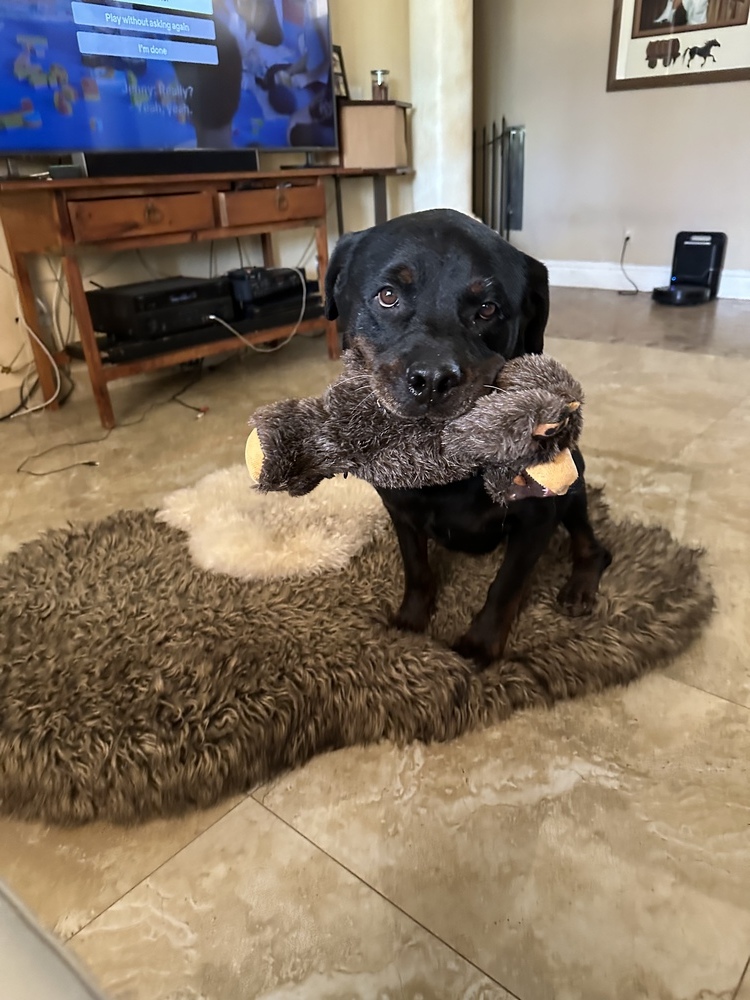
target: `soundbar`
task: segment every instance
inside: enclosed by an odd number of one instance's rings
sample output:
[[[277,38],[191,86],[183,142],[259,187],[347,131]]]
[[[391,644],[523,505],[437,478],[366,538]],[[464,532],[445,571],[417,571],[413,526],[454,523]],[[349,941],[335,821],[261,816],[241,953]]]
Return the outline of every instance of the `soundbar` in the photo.
[[[249,173],[259,171],[258,153],[254,150],[243,148],[239,149],[192,149],[187,153],[183,150],[171,150],[100,152],[88,152],[84,154],[75,154],[73,158],[82,174],[89,177],[179,175],[192,174]]]

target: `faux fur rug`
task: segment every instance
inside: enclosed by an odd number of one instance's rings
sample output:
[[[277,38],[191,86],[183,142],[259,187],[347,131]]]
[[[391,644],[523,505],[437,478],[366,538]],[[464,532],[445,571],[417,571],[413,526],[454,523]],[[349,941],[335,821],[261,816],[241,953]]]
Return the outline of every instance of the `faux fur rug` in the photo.
[[[157,515],[158,519],[187,533],[190,553],[200,567],[244,579],[285,578],[313,575],[328,569],[342,569],[373,537],[389,518],[378,495],[372,486],[358,479],[338,477],[324,481],[312,492],[301,499],[281,493],[264,495],[251,488],[247,468],[242,464],[209,474],[193,486],[179,490],[167,497]]]
[[[611,521],[600,497],[592,498],[592,516],[615,561],[604,577],[601,600],[592,618],[571,620],[559,613],[554,598],[569,569],[566,538],[561,531],[539,567],[531,597],[512,635],[506,659],[480,676],[447,648],[480,605],[502,553],[479,559],[436,553],[444,583],[431,637],[407,635],[388,627],[388,613],[400,597],[401,571],[395,540],[386,525],[344,566],[301,579],[244,580],[203,570],[191,559],[185,535],[150,512],[123,512],[81,529],[56,530],[24,546],[0,565],[0,812],[67,824],[103,818],[124,823],[211,804],[224,796],[247,789],[328,749],[376,741],[448,740],[468,730],[500,722],[514,712],[628,682],[684,650],[705,624],[712,607],[712,591],[699,570],[699,554],[676,543],[665,530]]]

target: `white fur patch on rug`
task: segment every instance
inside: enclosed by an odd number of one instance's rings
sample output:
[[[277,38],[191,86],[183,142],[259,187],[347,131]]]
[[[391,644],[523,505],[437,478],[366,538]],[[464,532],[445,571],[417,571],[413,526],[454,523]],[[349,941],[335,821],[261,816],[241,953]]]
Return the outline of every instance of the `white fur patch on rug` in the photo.
[[[343,568],[374,536],[387,520],[387,514],[376,492],[370,485],[353,477],[324,480],[314,491],[299,499],[281,493],[262,494],[252,485],[245,465],[238,465],[209,474],[193,486],[179,490],[165,498],[158,519],[188,534],[191,557],[203,569],[245,579],[311,576],[326,570]]]

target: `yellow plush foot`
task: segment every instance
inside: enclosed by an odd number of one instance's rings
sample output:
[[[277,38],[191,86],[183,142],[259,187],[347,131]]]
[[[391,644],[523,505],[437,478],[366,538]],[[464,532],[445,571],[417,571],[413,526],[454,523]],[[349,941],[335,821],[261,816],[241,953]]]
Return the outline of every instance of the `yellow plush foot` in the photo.
[[[259,482],[261,472],[264,459],[263,451],[257,429],[253,429],[246,442],[245,451],[245,459],[247,468],[251,477],[255,483]]]
[[[565,494],[578,478],[578,471],[569,449],[564,449],[557,455],[553,461],[529,467],[525,470],[525,474],[552,494],[560,496]]]

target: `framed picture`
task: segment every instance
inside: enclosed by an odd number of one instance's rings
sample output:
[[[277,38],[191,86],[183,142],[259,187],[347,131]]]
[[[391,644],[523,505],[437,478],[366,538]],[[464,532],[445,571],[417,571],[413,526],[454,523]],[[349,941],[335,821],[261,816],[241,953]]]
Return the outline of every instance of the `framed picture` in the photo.
[[[348,100],[349,98],[349,89],[346,74],[341,46],[337,45],[332,45],[332,70],[334,85],[335,96]]]
[[[607,86],[608,91],[750,79],[750,0],[614,0]]]

